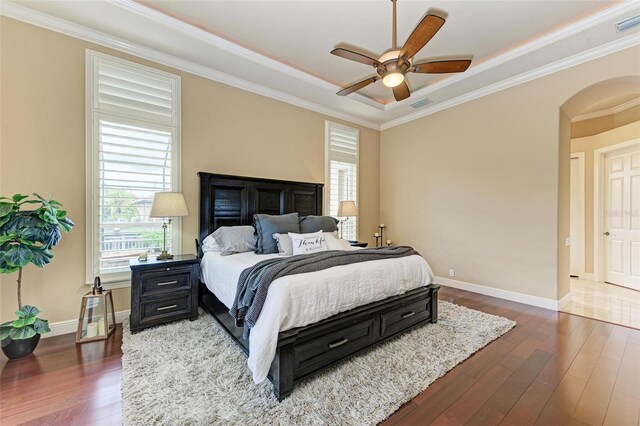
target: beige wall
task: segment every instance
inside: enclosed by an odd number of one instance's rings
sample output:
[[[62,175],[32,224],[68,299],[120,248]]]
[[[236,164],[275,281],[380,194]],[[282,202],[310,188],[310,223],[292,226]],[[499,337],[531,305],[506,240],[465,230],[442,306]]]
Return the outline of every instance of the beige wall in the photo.
[[[381,136],[381,178],[380,219],[387,225],[390,239],[416,247],[430,262],[437,276],[447,277],[449,269],[455,269],[457,280],[554,300],[562,296],[567,289],[558,285],[558,274],[569,265],[558,266],[559,245],[558,235],[567,225],[559,222],[559,185],[564,186],[561,194],[568,195],[568,176],[559,165],[560,153],[570,149],[560,146],[559,108],[572,96],[589,85],[615,77],[640,74],[640,48],[635,47],[537,79],[384,131]],[[564,133],[569,137],[568,122]],[[568,262],[568,256],[562,255],[563,262]],[[568,168],[568,154],[563,160]]]
[[[571,126],[571,134],[572,138],[580,138],[594,135],[620,127],[634,122],[640,120],[640,105],[639,105],[617,113],[606,116],[575,122]]]
[[[558,223],[557,228],[557,291],[556,295],[558,300],[570,292],[570,247],[566,245],[565,238],[570,235],[570,185],[561,183],[570,183],[570,161],[566,161],[570,158],[570,149],[571,119],[562,108],[559,112],[558,155],[558,187],[557,200],[558,204],[557,211],[557,219]],[[563,161],[560,159],[568,159]]]
[[[636,139],[640,139],[640,120],[632,123],[592,136],[571,139],[571,153],[584,152],[585,165],[584,163],[585,213],[585,228],[584,232],[585,248],[585,272],[589,273],[593,273],[594,257],[593,247],[594,243],[594,226],[593,222],[594,218],[594,150],[601,148]]]
[[[89,48],[176,73],[182,77],[182,186],[191,215],[184,220],[183,235],[184,252],[194,252],[193,241],[198,232],[198,213],[197,171],[319,182],[324,182],[324,121],[331,118],[284,103],[131,57],[102,47],[3,17],[1,21],[1,121],[0,194],[9,195],[17,192],[51,194],[65,205],[76,226],[54,250],[55,260],[42,270],[30,266],[25,270],[23,301],[40,307],[43,316],[53,322],[77,318],[81,296],[87,289],[83,283],[85,274],[85,49]],[[379,222],[379,132],[356,125],[360,130],[360,237],[367,242]],[[0,321],[11,319],[16,304],[14,276],[0,276]],[[116,310],[129,309],[129,289],[115,290]]]

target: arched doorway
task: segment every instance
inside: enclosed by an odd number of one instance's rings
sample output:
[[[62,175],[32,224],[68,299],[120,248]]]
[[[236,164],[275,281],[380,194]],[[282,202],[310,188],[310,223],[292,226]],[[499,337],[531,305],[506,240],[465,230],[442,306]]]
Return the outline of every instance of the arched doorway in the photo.
[[[570,236],[568,241],[569,253],[559,254],[559,286],[567,282],[571,301],[560,307],[562,311],[640,328],[640,76],[629,76],[607,80],[588,87],[575,94],[560,107],[560,135],[561,175],[559,193],[559,226],[564,226]]]

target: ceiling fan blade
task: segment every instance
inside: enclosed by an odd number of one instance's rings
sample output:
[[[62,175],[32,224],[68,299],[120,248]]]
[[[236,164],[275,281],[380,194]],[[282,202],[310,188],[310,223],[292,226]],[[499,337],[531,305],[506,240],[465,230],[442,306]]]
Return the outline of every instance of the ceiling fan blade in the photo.
[[[396,101],[400,101],[405,99],[409,97],[410,95],[410,91],[406,81],[404,81],[399,85],[393,88],[393,93],[396,100]]]
[[[371,77],[347,87],[337,92],[337,95],[342,96],[344,96],[354,92],[361,89],[374,82],[380,79],[379,75],[374,77]]]
[[[342,48],[334,48],[330,53],[337,56],[354,61],[362,63],[368,65],[377,67],[382,65],[377,60],[356,52]]]
[[[445,19],[435,15],[427,14],[414,30],[405,43],[400,52],[400,57],[404,57],[407,59],[411,59],[418,51],[422,49],[431,38],[435,35],[445,22]]]
[[[471,63],[471,60],[443,60],[441,61],[436,61],[428,62],[420,64],[416,64],[411,68],[410,72],[421,73],[454,73],[463,72],[467,70]]]

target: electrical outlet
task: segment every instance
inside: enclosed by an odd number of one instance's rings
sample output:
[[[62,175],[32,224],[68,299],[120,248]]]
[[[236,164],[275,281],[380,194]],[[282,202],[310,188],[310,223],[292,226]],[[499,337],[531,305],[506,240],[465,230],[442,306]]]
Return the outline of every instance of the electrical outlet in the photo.
[[[570,237],[566,237],[565,240],[565,246],[569,246],[571,245],[571,241]]]
[[[455,277],[455,271],[454,269],[450,269],[449,272],[449,276],[451,277]]]

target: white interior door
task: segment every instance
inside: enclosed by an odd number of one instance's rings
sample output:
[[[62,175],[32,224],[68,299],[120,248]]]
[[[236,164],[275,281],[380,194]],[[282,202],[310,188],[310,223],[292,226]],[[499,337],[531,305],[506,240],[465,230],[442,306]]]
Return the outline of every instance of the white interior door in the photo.
[[[583,181],[584,177],[582,168],[583,166],[583,157],[572,157],[570,161],[570,275],[578,277],[583,274],[584,250],[583,240],[584,224],[582,219],[584,208]]]
[[[604,249],[605,281],[635,289],[640,291],[640,146],[636,145],[633,147],[605,155],[605,182]]]

